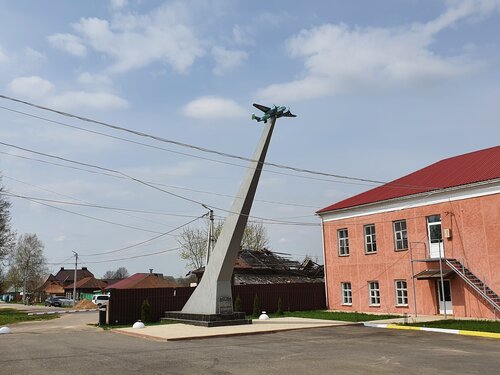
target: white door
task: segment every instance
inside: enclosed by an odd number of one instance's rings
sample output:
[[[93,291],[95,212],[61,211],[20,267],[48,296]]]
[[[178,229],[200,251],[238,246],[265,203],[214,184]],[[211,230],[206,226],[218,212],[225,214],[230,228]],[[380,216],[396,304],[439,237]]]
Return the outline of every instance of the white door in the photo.
[[[438,258],[443,257],[443,244],[442,235],[441,220],[440,215],[435,215],[427,217],[428,232],[429,242],[429,254],[430,258]]]
[[[440,278],[436,281],[437,286],[439,299],[439,314],[452,314],[453,312],[451,296],[451,285],[449,280],[444,280],[442,286]],[[444,288],[444,299],[443,296],[443,286]]]

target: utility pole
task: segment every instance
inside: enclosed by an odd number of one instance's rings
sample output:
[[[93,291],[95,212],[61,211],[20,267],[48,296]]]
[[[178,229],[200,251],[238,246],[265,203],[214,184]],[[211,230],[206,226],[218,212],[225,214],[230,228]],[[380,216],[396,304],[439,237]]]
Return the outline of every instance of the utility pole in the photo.
[[[214,219],[213,210],[206,206],[206,205],[202,204],[203,207],[209,210],[209,212],[207,213],[209,220],[208,237],[207,242],[206,259],[206,263],[204,264],[208,265],[209,259],[212,253],[214,246],[215,242],[214,229]]]
[[[77,274],[78,257],[78,253],[74,251],[72,251],[75,255],[75,266],[74,275],[73,300],[73,307],[75,306],[76,300],[76,292]]]

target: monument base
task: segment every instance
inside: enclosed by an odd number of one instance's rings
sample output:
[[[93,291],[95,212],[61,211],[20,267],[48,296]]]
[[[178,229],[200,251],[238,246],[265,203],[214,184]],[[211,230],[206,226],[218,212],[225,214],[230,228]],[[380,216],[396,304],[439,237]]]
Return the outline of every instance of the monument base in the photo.
[[[186,324],[208,327],[215,327],[237,325],[252,324],[252,320],[245,318],[245,312],[237,312],[230,314],[204,314],[186,313],[179,311],[167,311],[161,320],[171,320]]]

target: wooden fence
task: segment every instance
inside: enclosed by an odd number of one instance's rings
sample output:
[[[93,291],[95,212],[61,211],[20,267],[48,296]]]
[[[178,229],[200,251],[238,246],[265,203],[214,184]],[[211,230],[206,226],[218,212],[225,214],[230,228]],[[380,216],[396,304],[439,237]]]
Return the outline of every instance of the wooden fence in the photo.
[[[273,312],[277,310],[278,299],[281,298],[284,311],[314,310],[326,308],[324,283],[302,283],[300,284],[276,284],[254,285],[243,285],[233,286],[233,301],[239,296],[242,303],[242,310],[248,314],[253,313],[253,302],[256,294],[259,298],[262,311]],[[110,297],[108,319],[108,324],[130,324],[141,318],[141,309],[143,301],[147,299],[151,307],[151,320],[157,321],[164,316],[165,311],[180,311],[195,288],[188,287],[174,288],[128,289],[112,289]]]

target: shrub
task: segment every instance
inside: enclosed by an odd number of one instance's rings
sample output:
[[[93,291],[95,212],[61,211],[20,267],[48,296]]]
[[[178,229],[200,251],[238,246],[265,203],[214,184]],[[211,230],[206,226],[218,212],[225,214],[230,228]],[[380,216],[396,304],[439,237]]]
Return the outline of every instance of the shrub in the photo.
[[[234,308],[235,312],[241,312],[242,310],[242,303],[239,293],[236,299],[234,304]]]
[[[259,298],[257,294],[256,294],[254,298],[253,307],[253,316],[255,317],[259,317],[261,313],[260,299]]]
[[[150,322],[151,322],[151,305],[150,305],[148,300],[146,299],[145,299],[142,304],[141,311],[141,321],[145,323]]]
[[[277,315],[281,315],[285,314],[283,312],[283,303],[281,297],[278,298],[277,309],[276,313]]]

